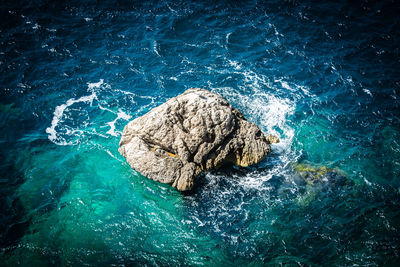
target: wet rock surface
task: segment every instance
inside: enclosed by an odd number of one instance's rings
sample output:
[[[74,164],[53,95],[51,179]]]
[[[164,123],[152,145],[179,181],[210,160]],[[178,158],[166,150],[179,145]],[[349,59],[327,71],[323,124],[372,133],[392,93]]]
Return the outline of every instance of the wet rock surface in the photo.
[[[228,102],[219,95],[203,89],[189,89],[182,94],[153,109],[146,114],[128,123],[124,129],[120,142],[119,152],[126,158],[130,166],[145,176],[159,182],[171,184],[179,190],[184,191],[190,190],[194,185],[196,176],[203,172],[213,168],[217,168],[226,163],[232,163],[239,166],[245,167],[259,162],[271,151],[270,144],[280,142],[277,137],[270,135],[265,136],[255,124],[247,121],[239,111],[230,106]]]

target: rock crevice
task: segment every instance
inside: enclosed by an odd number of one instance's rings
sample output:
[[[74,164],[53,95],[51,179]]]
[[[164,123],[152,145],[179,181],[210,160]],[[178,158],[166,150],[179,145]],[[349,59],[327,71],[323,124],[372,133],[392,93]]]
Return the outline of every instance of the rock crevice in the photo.
[[[256,125],[246,120],[240,112],[230,106],[228,102],[219,95],[203,89],[189,89],[182,94],[153,109],[146,114],[128,123],[124,129],[120,142],[119,152],[126,158],[130,166],[145,176],[159,182],[171,184],[179,190],[184,191],[190,190],[194,186],[195,179],[201,172],[216,168],[228,162],[245,167],[260,161],[271,151],[270,144],[280,142],[277,137],[270,135],[265,136]]]

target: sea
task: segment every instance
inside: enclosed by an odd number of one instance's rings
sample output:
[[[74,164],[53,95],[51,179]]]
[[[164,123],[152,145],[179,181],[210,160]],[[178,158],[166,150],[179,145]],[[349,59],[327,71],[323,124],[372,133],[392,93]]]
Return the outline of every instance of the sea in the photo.
[[[400,258],[400,5],[398,1],[131,1],[6,1],[0,5],[0,266],[370,266],[398,266]],[[279,136],[280,143],[272,145],[272,153],[258,164],[247,168],[225,166],[198,176],[193,191],[181,193],[171,186],[148,179],[132,169],[118,151],[120,138],[125,124],[190,88],[203,88],[219,94],[265,133]],[[316,173],[320,181],[307,179]]]

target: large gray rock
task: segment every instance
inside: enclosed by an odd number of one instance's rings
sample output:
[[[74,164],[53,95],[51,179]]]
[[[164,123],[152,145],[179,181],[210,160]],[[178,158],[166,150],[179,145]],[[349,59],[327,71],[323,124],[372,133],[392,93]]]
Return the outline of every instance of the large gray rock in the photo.
[[[130,166],[148,178],[164,183],[169,183],[181,191],[189,190],[193,187],[195,179],[201,172],[218,167],[228,162],[245,167],[260,161],[271,151],[270,143],[280,142],[278,138],[271,135],[265,136],[256,125],[246,120],[240,112],[230,106],[228,102],[219,95],[203,89],[189,89],[182,94],[153,109],[146,114],[131,121],[125,127],[121,138],[119,151],[127,160]]]

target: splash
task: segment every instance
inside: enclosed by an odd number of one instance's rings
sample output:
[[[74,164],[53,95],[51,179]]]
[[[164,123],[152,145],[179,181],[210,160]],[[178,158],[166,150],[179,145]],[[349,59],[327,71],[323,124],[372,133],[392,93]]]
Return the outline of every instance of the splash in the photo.
[[[278,136],[281,140],[280,145],[285,144],[285,147],[290,146],[295,131],[288,125],[288,117],[293,114],[296,105],[295,102],[287,98],[280,98],[272,94],[263,92],[256,92],[246,95],[242,94],[236,90],[229,88],[216,88],[215,90],[220,92],[227,100],[240,110],[244,112],[246,117],[251,121],[259,125],[260,128],[265,132]]]
[[[102,79],[100,79],[100,81],[96,83],[88,83],[88,89],[91,90],[95,89],[96,88],[100,88],[100,85],[101,87],[104,83],[104,80]]]
[[[109,134],[113,136],[118,136],[118,135],[115,131],[115,123],[120,119],[128,120],[133,116],[128,115],[124,112],[120,110],[119,111],[117,114],[117,119],[116,117],[113,121],[106,123],[110,126],[110,130],[106,133]]]
[[[294,130],[289,124],[289,118],[294,112],[296,105],[295,101],[288,98],[282,98],[267,92],[263,92],[256,88],[266,81],[263,78],[253,74],[252,79],[254,83],[250,90],[247,86],[246,91],[252,90],[253,92],[246,94],[240,93],[240,90],[234,90],[231,88],[217,88],[213,89],[222,95],[236,108],[243,112],[247,119],[257,124],[261,129],[265,133],[276,135],[280,138],[280,143],[272,145],[273,153],[264,161],[259,164],[261,167],[266,165],[266,170],[253,170],[248,172],[244,175],[238,177],[237,182],[242,189],[254,189],[263,191],[269,189],[263,184],[274,176],[280,176],[285,175],[285,167],[291,162],[295,161],[297,156],[291,149],[294,136]],[[207,180],[211,181],[216,179],[219,180],[219,175],[213,174],[207,174]],[[220,179],[225,179],[223,175]]]
[[[106,89],[110,89],[110,87],[105,84],[103,78],[98,82],[88,83],[88,90],[92,93],[89,95],[83,96],[77,99],[73,98],[69,99],[65,103],[60,105],[55,108],[54,115],[50,126],[46,130],[49,140],[58,145],[75,145],[80,142],[78,141],[87,135],[96,135],[105,138],[109,135],[114,136],[118,136],[115,125],[118,120],[128,120],[132,117],[120,109],[116,112],[109,108],[107,108],[107,101],[99,99],[97,90],[101,88]],[[90,111],[99,117],[101,121],[101,116],[109,116],[110,113],[118,116],[112,121],[104,123],[111,127],[104,135],[96,127],[90,127],[99,123],[93,123],[93,118],[89,118]],[[89,104],[86,108],[72,107],[80,103]],[[123,96],[130,96],[132,93],[119,90],[114,90],[114,92],[123,92]],[[68,112],[74,112],[73,114],[78,113],[78,117],[72,117],[66,114]],[[66,123],[66,119],[70,119],[70,123]],[[101,110],[106,111],[106,114],[102,114]],[[83,117],[80,113],[88,115]],[[96,101],[96,105],[92,104]],[[100,109],[97,112],[96,109]]]
[[[54,114],[52,121],[51,126],[46,129],[46,133],[50,134],[49,135],[48,138],[50,139],[49,140],[58,145],[69,145],[72,143],[66,142],[66,140],[58,136],[57,133],[56,128],[60,122],[66,109],[76,103],[82,102],[86,102],[90,104],[91,105],[93,104],[93,100],[97,99],[97,95],[93,91],[91,95],[81,97],[78,99],[71,98],[64,104],[57,106],[53,114]]]

